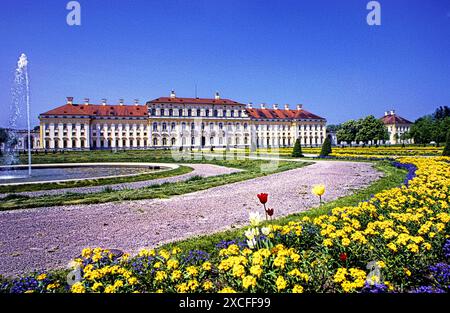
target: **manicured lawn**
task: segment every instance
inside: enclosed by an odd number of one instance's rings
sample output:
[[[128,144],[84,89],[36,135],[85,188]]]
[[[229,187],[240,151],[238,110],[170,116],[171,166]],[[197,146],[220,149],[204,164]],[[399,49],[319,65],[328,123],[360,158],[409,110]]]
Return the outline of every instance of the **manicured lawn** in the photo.
[[[34,191],[69,188],[82,187],[105,185],[151,180],[162,178],[177,176],[191,172],[193,169],[186,166],[181,166],[178,168],[160,172],[150,173],[146,173],[138,175],[125,177],[119,177],[90,179],[86,179],[77,181],[57,182],[53,183],[31,184],[0,186],[0,193],[13,193],[29,191]]]
[[[214,187],[259,177],[269,174],[275,173],[302,167],[312,163],[302,162],[280,162],[275,170],[270,173],[261,170],[261,166],[271,163],[269,161],[255,160],[208,160],[203,159],[199,160],[191,160],[190,162],[212,163],[218,165],[241,169],[244,171],[229,174],[204,178],[196,176],[184,182],[170,183],[155,185],[139,189],[114,191],[107,188],[102,192],[97,193],[83,194],[68,193],[60,195],[44,196],[32,198],[13,194],[3,199],[0,204],[0,210],[8,210],[28,208],[48,206],[67,205],[86,204],[102,203],[120,201],[160,198],[166,198],[172,196],[208,189]],[[150,162],[156,162],[153,158]]]

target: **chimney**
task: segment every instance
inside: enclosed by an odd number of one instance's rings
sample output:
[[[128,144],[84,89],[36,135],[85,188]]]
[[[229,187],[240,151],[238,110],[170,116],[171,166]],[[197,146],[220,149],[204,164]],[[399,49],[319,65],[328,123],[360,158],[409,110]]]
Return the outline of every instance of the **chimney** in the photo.
[[[388,110],[387,112],[386,110],[384,113],[384,116],[388,116],[389,114]]]
[[[72,105],[73,103],[73,97],[66,97],[67,101],[67,104]]]
[[[391,110],[391,115],[395,115],[395,110]]]
[[[266,107],[265,108],[265,103],[261,103],[260,107],[261,105],[261,109],[265,109]]]
[[[174,90],[172,88],[170,95],[170,97],[171,99],[176,98],[176,95]]]
[[[84,103],[85,105],[89,105],[89,103],[90,99],[88,98],[84,98]]]
[[[273,104],[273,109],[276,110],[278,109],[278,104]]]
[[[134,102],[135,106],[139,105],[139,99],[134,99]]]
[[[220,98],[219,92],[216,92],[215,95],[215,100],[219,100]]]
[[[104,107],[107,103],[107,99],[105,98],[104,98],[100,101],[102,101],[102,105],[104,105]]]
[[[285,104],[284,109],[286,110],[290,110],[289,104]]]
[[[296,106],[297,110],[301,110],[302,108],[302,104],[297,104]]]
[[[248,110],[249,109],[252,109],[252,102],[249,102],[247,105]]]
[[[123,106],[124,104],[124,99],[120,98],[122,99],[119,99],[119,105]]]

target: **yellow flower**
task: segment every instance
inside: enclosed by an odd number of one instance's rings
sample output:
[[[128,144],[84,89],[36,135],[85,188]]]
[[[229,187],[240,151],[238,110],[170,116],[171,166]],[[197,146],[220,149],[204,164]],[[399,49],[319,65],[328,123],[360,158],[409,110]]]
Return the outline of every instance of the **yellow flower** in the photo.
[[[210,271],[212,267],[212,264],[211,263],[207,261],[208,262],[204,262],[202,265],[203,270],[208,271]]]
[[[175,281],[181,278],[182,274],[182,272],[178,270],[176,270],[171,274],[171,278],[174,282]]]
[[[227,287],[223,288],[223,289],[218,292],[220,293],[236,293],[236,291],[230,287]]]
[[[276,281],[276,286],[278,291],[284,290],[286,288],[287,284],[287,283],[283,276],[278,276],[277,280]]]
[[[106,286],[106,287],[104,291],[104,293],[115,293],[116,289],[115,288],[113,285],[110,285]]]
[[[292,290],[292,293],[303,293],[304,289],[301,285],[295,285]]]
[[[59,283],[52,283],[48,284],[46,289],[50,291],[59,287]]]
[[[347,238],[343,238],[341,243],[343,246],[347,246],[352,242]]]
[[[254,265],[250,267],[250,273],[255,276],[260,277],[262,273],[262,269],[260,265]]]
[[[178,268],[179,264],[179,262],[177,260],[171,259],[169,260],[168,260],[167,264],[167,268],[170,269],[174,269]]]
[[[47,276],[45,273],[43,274],[38,275],[36,279],[39,280],[43,280],[47,278]]]
[[[162,271],[157,271],[155,275],[155,280],[157,281],[161,281],[167,278],[167,276],[166,272]]]
[[[186,271],[189,275],[194,277],[198,275],[198,269],[194,266],[188,266],[186,269]]]
[[[256,278],[254,276],[248,275],[249,276],[245,276],[242,281],[243,288],[247,289],[251,287],[255,287],[256,285]]]
[[[104,286],[103,285],[101,282],[97,282],[95,283],[94,284],[92,288],[93,291],[99,291],[99,288]]]
[[[244,266],[236,264],[236,265],[233,266],[233,268],[232,273],[233,271],[233,276],[242,278],[245,274],[245,270]]]
[[[72,285],[71,290],[72,293],[85,293],[85,289],[84,285],[80,282],[76,282],[76,283]]]
[[[404,271],[407,276],[411,276],[411,271],[409,269],[405,268],[404,267]]]
[[[138,281],[136,277],[132,277],[128,279],[128,284],[133,285],[135,285],[137,282]]]
[[[397,247],[394,243],[390,242],[392,243],[387,244],[387,247],[394,252],[397,252]]]
[[[325,186],[322,184],[318,184],[320,185],[314,185],[312,189],[312,193],[317,196],[321,197],[325,192]]]
[[[328,238],[323,240],[323,245],[326,247],[331,247],[333,244],[332,240]]]
[[[202,286],[205,291],[207,291],[213,289],[214,285],[211,281],[208,281],[204,282]]]

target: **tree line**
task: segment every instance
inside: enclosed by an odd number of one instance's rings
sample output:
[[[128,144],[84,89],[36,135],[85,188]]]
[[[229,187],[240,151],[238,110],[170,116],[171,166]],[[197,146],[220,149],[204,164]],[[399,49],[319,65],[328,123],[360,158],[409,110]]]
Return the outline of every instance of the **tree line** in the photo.
[[[376,143],[389,140],[389,134],[387,128],[380,119],[375,118],[372,114],[366,117],[356,120],[349,120],[341,124],[335,125],[328,125],[326,130],[336,133],[337,143],[346,143],[350,145],[353,142]],[[450,128],[450,108],[447,106],[441,106],[436,109],[434,113],[430,115],[426,115],[417,119],[411,126],[410,131],[397,136],[397,139],[403,140],[413,139],[416,144],[427,144],[434,142],[437,144],[445,142]]]

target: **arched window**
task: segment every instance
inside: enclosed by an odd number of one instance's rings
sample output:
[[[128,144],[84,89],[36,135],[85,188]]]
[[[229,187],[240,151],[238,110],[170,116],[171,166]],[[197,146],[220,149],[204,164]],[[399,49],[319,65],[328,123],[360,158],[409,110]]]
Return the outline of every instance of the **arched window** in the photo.
[[[175,138],[171,138],[171,144],[173,147],[176,143],[176,139]]]
[[[179,109],[178,111],[178,115],[181,116],[183,116],[183,109]]]
[[[221,129],[222,131],[223,127],[223,123],[219,123],[219,129]]]
[[[173,109],[169,109],[169,116],[173,116]]]
[[[164,121],[164,123],[162,123],[162,130],[165,131],[167,130],[167,125]]]
[[[226,110],[224,110],[226,109],[222,110],[222,116],[225,117],[226,115]]]
[[[161,108],[160,111],[160,115],[163,116],[164,116],[164,112],[165,113],[163,108]]]
[[[247,130],[248,126],[248,124],[246,123],[244,123],[244,129]]]
[[[175,130],[176,125],[173,121],[171,124],[171,130]]]
[[[162,138],[162,145],[165,146],[167,145],[167,139],[166,138]]]
[[[157,138],[153,138],[153,145],[156,146],[157,146],[158,141]]]
[[[158,130],[158,126],[156,122],[154,122],[153,125],[153,131],[157,131]]]
[[[191,123],[191,130],[194,130],[195,128],[195,123]]]
[[[196,117],[197,116],[201,116],[201,109],[197,109]]]
[[[185,130],[186,128],[186,123],[184,122],[182,122],[182,130]]]
[[[204,130],[205,128],[205,123],[202,123],[201,126],[201,130]]]
[[[218,117],[218,110],[214,110],[214,117]]]
[[[192,110],[190,109],[188,109],[188,117],[191,117],[192,113]]]
[[[231,117],[234,117],[234,110],[231,110]]]
[[[151,113],[152,116],[155,116],[156,114],[156,109],[154,108],[152,108]]]
[[[191,137],[191,145],[195,145],[195,137]]]
[[[209,109],[206,109],[205,112],[205,116],[208,117],[209,115]]]

